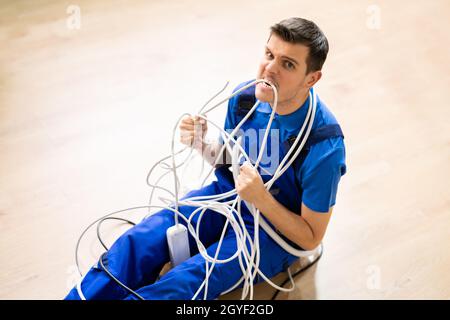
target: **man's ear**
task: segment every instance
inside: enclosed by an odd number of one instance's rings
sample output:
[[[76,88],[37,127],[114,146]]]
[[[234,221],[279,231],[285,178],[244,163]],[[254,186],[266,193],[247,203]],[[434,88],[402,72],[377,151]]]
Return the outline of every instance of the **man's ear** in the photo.
[[[322,77],[322,73],[319,69],[318,71],[310,72],[306,77],[306,86],[309,88],[313,87],[321,78]]]

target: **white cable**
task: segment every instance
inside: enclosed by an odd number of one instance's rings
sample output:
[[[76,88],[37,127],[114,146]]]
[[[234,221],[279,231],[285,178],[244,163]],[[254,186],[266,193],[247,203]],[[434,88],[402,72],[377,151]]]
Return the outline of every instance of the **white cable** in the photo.
[[[267,232],[267,234],[288,252],[299,257],[309,256],[317,251],[319,247],[310,251],[303,251],[293,248],[285,241],[271,228],[253,205],[246,203],[247,207],[254,217],[255,228],[254,239],[250,237],[241,216],[241,200],[235,189],[216,195],[191,197],[180,200],[179,195],[180,182],[176,171],[191,159],[192,149],[185,147],[175,153],[175,133],[182,118],[187,114],[183,114],[176,123],[173,130],[171,145],[171,154],[157,162],[150,170],[147,176],[147,183],[152,189],[148,206],[133,207],[111,213],[105,216],[140,208],[148,208],[149,212],[153,208],[167,209],[173,212],[175,224],[178,224],[178,216],[186,223],[189,232],[197,244],[199,252],[205,260],[206,270],[205,279],[194,295],[195,300],[204,287],[203,297],[207,298],[209,278],[216,264],[226,263],[238,258],[243,275],[239,280],[222,294],[231,291],[244,282],[242,300],[248,295],[253,299],[253,284],[257,273],[271,285],[281,291],[291,291],[294,287],[288,289],[277,286],[259,269],[260,254],[259,249],[259,225]],[[202,186],[210,175],[226,148],[233,157],[233,176],[236,180],[238,167],[239,153],[257,170],[267,143],[271,123],[274,117],[278,101],[278,95],[276,87],[272,84],[259,78],[237,90],[231,95],[207,110],[202,112],[210,102],[224,90],[226,86],[203,106],[200,110],[199,117],[210,123],[219,129],[223,137],[224,144],[221,148],[210,171],[203,182]],[[238,94],[242,91],[261,82],[269,84],[274,92],[274,99],[271,113],[257,159],[253,165],[241,144],[241,137],[236,141],[235,136],[241,127],[258,107],[258,100],[251,109],[230,134],[205,116],[206,114]],[[268,191],[273,184],[291,165],[305,144],[312,127],[316,108],[316,98],[313,90],[313,94],[309,94],[310,102],[306,119],[293,145],[282,161],[269,181],[264,184]],[[200,225],[203,215],[208,210],[208,214],[218,213],[225,216],[226,221],[221,234],[214,257],[209,256],[204,245],[199,238]],[[236,235],[237,249],[235,253],[226,259],[217,259],[227,227],[231,226]],[[159,197],[168,206],[157,206],[151,204],[155,189],[165,191],[172,199]],[[174,192],[158,185],[161,179],[171,172],[174,176]],[[158,165],[167,171],[157,179],[156,183],[152,184],[149,182],[152,172]],[[179,212],[178,207],[183,205],[197,207],[187,218]],[[190,152],[185,160],[177,164],[175,156],[181,154],[188,148]],[[299,142],[307,123],[308,127],[303,139],[291,159],[287,160]],[[193,217],[199,214],[195,229],[191,222]],[[103,218],[103,217],[88,226],[79,239],[83,236],[88,229]],[[77,286],[80,297],[84,298],[81,291],[81,282]],[[232,200],[220,201],[232,196],[237,196]],[[171,158],[171,165],[163,162]],[[76,261],[78,267],[78,256],[76,252]],[[250,248],[247,248],[247,240]],[[76,250],[78,252],[79,241]],[[292,277],[289,273],[293,285]]]
[[[76,286],[77,292],[81,300],[86,300],[86,299],[82,291],[81,286],[82,281],[84,278],[85,277],[80,277],[80,278],[77,283]]]

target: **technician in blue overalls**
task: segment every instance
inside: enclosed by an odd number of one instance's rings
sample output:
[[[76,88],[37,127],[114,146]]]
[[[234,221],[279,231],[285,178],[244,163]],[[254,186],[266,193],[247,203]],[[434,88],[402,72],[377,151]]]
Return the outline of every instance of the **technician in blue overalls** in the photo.
[[[346,171],[343,136],[335,117],[319,98],[312,131],[304,150],[292,166],[279,178],[269,192],[262,184],[270,178],[264,172],[246,164],[242,166],[235,186],[241,199],[253,204],[273,227],[291,244],[305,250],[314,249],[321,243],[331,216],[340,179]],[[280,159],[298,133],[308,110],[310,89],[320,80],[322,67],[328,52],[328,42],[321,30],[312,22],[301,18],[290,18],[273,25],[256,78],[268,80],[277,87],[279,98],[277,112],[271,128],[277,133],[280,144]],[[174,222],[174,213],[169,210],[162,210],[144,220],[121,236],[101,259],[105,266],[120,281],[146,299],[191,299],[205,278],[205,263],[190,235],[191,258],[175,267],[158,279],[161,269],[169,260],[166,231]],[[230,99],[224,129],[233,129],[243,116],[242,104],[257,99],[261,102],[256,111],[244,125],[243,130],[265,129],[271,112],[273,93],[271,88],[262,83]],[[137,299],[137,297],[119,285],[97,264],[86,274],[79,288],[86,299]],[[297,258],[284,250],[260,227],[260,268],[268,278],[286,269]],[[225,264],[216,264],[208,282],[208,299],[214,299],[237,282],[243,276],[237,258]],[[206,212],[201,222],[200,239],[205,245],[210,256],[214,256],[225,220],[221,214]],[[189,192],[185,197],[218,194],[234,188],[234,184],[226,167],[222,166],[214,170],[218,180],[199,190]],[[218,258],[224,260],[236,252],[236,237],[232,228],[228,228]],[[193,143],[195,118],[185,118],[179,127],[185,143]],[[206,154],[219,150],[220,143],[208,144],[204,141],[194,147]],[[253,217],[243,205],[242,214],[249,233],[253,236]],[[68,294],[67,299],[79,299],[79,291],[75,288]],[[180,211],[188,217],[194,207],[180,206]],[[203,122],[203,138],[207,127]],[[251,143],[260,145],[259,135],[257,140]]]

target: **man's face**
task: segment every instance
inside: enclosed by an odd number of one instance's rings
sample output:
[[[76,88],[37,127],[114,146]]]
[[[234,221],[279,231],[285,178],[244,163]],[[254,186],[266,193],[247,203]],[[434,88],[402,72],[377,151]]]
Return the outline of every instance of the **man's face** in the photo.
[[[299,106],[304,100],[308,93],[308,89],[316,82],[315,77],[320,78],[320,71],[312,72],[306,75],[306,71],[307,67],[306,62],[309,50],[306,46],[299,44],[294,44],[284,41],[273,33],[266,45],[264,57],[260,63],[258,70],[257,79],[263,79],[267,80],[276,86],[278,93],[278,104],[277,111],[283,112]],[[258,100],[265,102],[273,102],[273,92],[271,88],[263,83],[259,83],[256,87],[255,95]]]

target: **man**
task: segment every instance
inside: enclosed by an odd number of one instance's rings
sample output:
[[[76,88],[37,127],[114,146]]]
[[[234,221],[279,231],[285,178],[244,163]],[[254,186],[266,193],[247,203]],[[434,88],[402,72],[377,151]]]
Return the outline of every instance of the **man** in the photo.
[[[255,206],[280,235],[293,246],[305,250],[315,249],[322,241],[335,204],[338,182],[346,170],[343,137],[335,118],[319,98],[310,138],[295,163],[275,182],[271,190],[266,190],[264,184],[270,177],[263,162],[258,170],[247,164],[242,165],[235,184],[226,166],[218,166],[215,171],[218,180],[201,189],[189,192],[185,197],[219,194],[235,188],[240,198]],[[290,18],[272,26],[263,58],[258,69],[257,78],[266,80],[275,86],[278,92],[278,104],[270,132],[281,145],[297,135],[306,117],[310,100],[310,90],[322,75],[321,69],[328,53],[328,41],[322,32],[313,22],[299,18]],[[198,252],[194,239],[189,239],[192,257],[175,267],[155,282],[161,269],[169,260],[166,231],[174,222],[173,211],[163,210],[146,219],[128,231],[117,240],[105,256],[108,272],[145,299],[191,299],[203,282],[206,272],[204,259]],[[137,295],[122,287],[100,265],[92,268],[83,280],[78,291],[75,287],[68,295],[67,299],[78,299],[80,290],[87,299],[138,299]],[[261,252],[260,269],[268,278],[284,270],[297,258],[284,250],[260,228],[259,239]],[[204,139],[207,128],[206,123],[197,117],[186,117],[180,125],[181,141],[192,146],[204,155],[219,154],[221,143],[207,143]],[[266,129],[274,98],[272,89],[268,85],[261,83],[252,91],[246,91],[245,95],[261,102],[254,113],[243,126],[244,140],[246,131]],[[223,264],[216,264],[209,278],[207,298],[214,299],[235,284],[242,276],[238,258]],[[200,237],[210,256],[214,256],[225,220],[223,216],[212,212],[206,212],[201,220]],[[243,94],[239,94],[230,100],[225,125],[228,130],[235,128],[242,118],[241,105]],[[218,259],[226,259],[236,252],[236,235],[232,229],[228,228],[219,252]],[[249,233],[253,237],[253,217],[246,207],[242,205],[242,217]],[[187,217],[195,208],[180,205],[179,211]],[[256,145],[260,151],[260,138],[243,145],[247,152],[250,145]],[[281,158],[287,150],[280,147]],[[199,124],[202,128],[200,133],[195,129]],[[277,150],[272,145],[272,155]],[[208,161],[215,160],[207,156]]]

